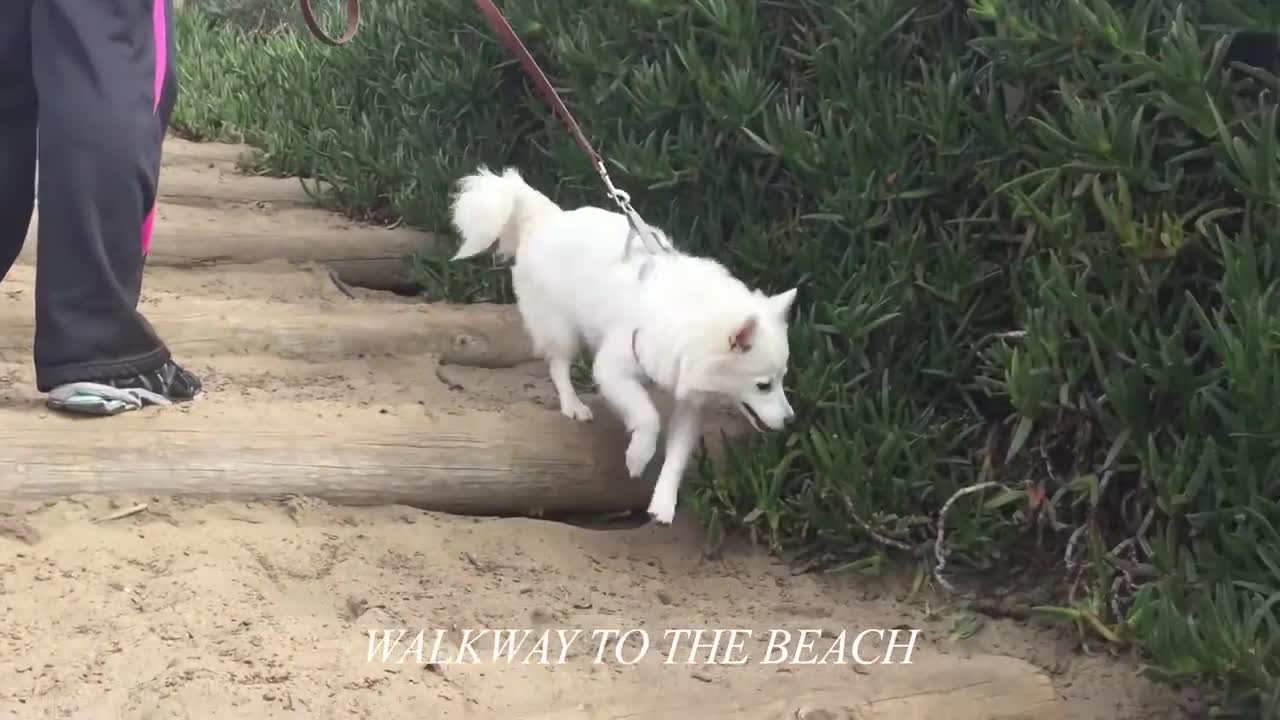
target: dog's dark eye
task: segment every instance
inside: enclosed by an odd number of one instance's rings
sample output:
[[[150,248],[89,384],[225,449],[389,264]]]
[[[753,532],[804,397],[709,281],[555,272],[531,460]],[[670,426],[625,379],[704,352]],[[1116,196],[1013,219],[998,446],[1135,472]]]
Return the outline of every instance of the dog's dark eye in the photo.
[[[761,392],[767,392],[771,390],[772,384],[768,380],[763,382],[757,382],[756,385],[757,390]]]

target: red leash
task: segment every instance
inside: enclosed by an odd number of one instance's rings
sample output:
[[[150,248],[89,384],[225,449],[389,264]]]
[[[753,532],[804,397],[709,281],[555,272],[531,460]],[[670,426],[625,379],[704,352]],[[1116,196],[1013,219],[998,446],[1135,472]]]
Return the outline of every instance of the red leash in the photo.
[[[345,44],[354,38],[357,32],[361,17],[361,11],[360,0],[346,0],[347,10],[347,22],[345,32],[339,38],[334,38],[326,34],[320,27],[315,17],[311,4],[311,0],[299,0],[304,21],[314,36],[326,45],[337,46]]]
[[[526,73],[538,88],[555,113],[567,127],[580,149],[590,158],[610,197],[622,210],[630,222],[633,233],[640,236],[647,244],[650,251],[673,252],[674,248],[644,222],[630,204],[629,195],[614,186],[609,176],[603,159],[592,147],[578,124],[528,50],[492,0],[475,0],[477,5],[509,51],[519,59]],[[627,242],[628,252],[630,248],[630,236]]]
[[[509,51],[519,59],[526,73],[538,88],[555,113],[565,125],[582,151],[588,156],[605,186],[609,196],[627,216],[633,235],[639,235],[651,252],[675,252],[671,244],[651,229],[631,206],[629,195],[613,185],[603,159],[593,148],[580,127],[528,50],[492,0],[475,0],[477,5]],[[348,43],[357,33],[361,17],[360,0],[347,0],[347,22],[345,32],[338,38],[329,37],[320,27],[309,0],[299,0],[304,20],[313,35],[327,45],[338,46]],[[629,254],[631,235],[626,241]]]

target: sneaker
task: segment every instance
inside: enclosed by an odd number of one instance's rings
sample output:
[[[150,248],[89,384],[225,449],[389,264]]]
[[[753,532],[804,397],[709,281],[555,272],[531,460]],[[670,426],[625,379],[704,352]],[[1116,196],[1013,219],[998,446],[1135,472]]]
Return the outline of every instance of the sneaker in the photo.
[[[159,368],[136,376],[108,381],[101,383],[118,389],[127,390],[144,390],[167,398],[173,401],[182,401],[191,400],[202,391],[202,382],[198,377],[172,360],[168,360]]]
[[[99,415],[114,415],[148,405],[169,405],[176,401],[190,401],[202,392],[202,383],[195,375],[170,360],[159,368],[139,375],[100,382],[80,382],[59,386],[49,393],[47,404],[52,409],[80,414]]]

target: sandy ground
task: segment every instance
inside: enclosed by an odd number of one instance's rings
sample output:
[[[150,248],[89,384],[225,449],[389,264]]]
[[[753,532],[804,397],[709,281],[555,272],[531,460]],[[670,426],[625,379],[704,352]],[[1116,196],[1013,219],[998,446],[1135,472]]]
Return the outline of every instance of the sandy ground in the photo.
[[[120,494],[0,500],[0,715],[23,718],[329,718],[368,717],[512,718],[589,703],[627,703],[687,695],[711,703],[749,700],[787,686],[822,682],[875,685],[880,674],[911,672],[910,667],[760,664],[770,629],[812,630],[827,638],[868,628],[919,628],[915,651],[924,662],[1002,655],[1027,660],[1050,676],[1072,719],[1127,720],[1181,717],[1171,694],[1140,679],[1131,660],[1079,653],[1069,633],[991,618],[971,637],[951,638],[958,618],[936,598],[910,597],[906,581],[794,574],[789,567],[737,542],[709,553],[700,532],[684,516],[671,528],[603,523],[593,528],[535,519],[462,517],[398,506],[344,508],[306,497],[240,502]],[[538,363],[497,370],[453,368],[454,376],[437,376],[424,358],[362,352],[310,361],[228,341],[211,345],[191,340],[185,347],[215,349],[180,357],[208,381],[201,411],[254,424],[268,403],[293,409],[289,422],[331,429],[361,413],[389,414],[404,423],[474,407],[533,406],[554,413],[553,393]],[[143,307],[152,313],[204,300],[233,301],[238,313],[279,313],[361,305],[388,310],[419,301],[365,290],[348,298],[323,269],[270,260],[243,265],[228,257],[207,267],[150,267]],[[184,213],[221,212],[228,233],[248,215],[286,244],[350,225],[315,209],[307,227],[296,212],[275,226],[263,226],[261,193],[280,205],[290,203],[288,182],[238,178],[228,149],[171,142],[166,189],[159,242],[180,242]],[[31,383],[29,322],[33,269],[20,265],[0,290],[0,422],[60,422],[43,410]],[[754,661],[739,666],[663,661],[673,628],[743,628],[756,634],[743,648]],[[491,636],[474,642],[478,661],[454,663],[467,629],[531,630],[514,661],[494,660]],[[594,662],[601,629],[646,631],[654,643],[634,666],[616,661],[609,642],[602,662]],[[370,635],[384,630],[408,632],[388,659],[369,659]],[[550,630],[549,663],[523,662],[544,630]],[[398,662],[420,629],[427,640],[424,657]],[[225,318],[210,318],[209,335],[216,336]],[[582,633],[565,651],[560,639]],[[437,630],[443,641],[432,663]],[[112,433],[109,419],[94,427]],[[218,191],[198,193],[202,181]]]

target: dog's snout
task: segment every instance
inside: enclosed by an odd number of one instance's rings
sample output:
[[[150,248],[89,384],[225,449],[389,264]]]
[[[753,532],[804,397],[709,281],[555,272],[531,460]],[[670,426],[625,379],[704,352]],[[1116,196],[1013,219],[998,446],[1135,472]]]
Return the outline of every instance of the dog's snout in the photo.
[[[796,414],[792,408],[788,408],[784,416],[783,421],[784,426],[790,425],[796,418]]]

